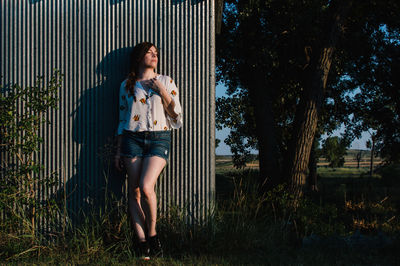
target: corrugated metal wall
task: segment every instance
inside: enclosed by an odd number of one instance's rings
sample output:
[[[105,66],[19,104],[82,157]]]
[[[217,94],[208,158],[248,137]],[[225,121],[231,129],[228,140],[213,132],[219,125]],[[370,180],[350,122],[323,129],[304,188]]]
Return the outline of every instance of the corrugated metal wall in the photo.
[[[60,179],[56,188],[39,188],[39,197],[45,198],[65,187],[68,196],[68,208],[72,213],[96,204],[103,195],[104,177],[108,176],[108,187],[120,196],[126,194],[126,184],[121,176],[103,160],[107,146],[116,130],[118,118],[118,97],[119,85],[124,78],[123,73],[127,70],[130,48],[142,41],[154,42],[160,50],[160,64],[156,72],[172,76],[180,90],[180,99],[183,109],[183,128],[173,131],[170,160],[158,182],[161,209],[164,213],[170,205],[176,204],[186,209],[190,220],[201,218],[212,205],[215,193],[215,77],[214,0],[201,1],[125,0],[1,0],[0,5],[0,49],[2,84],[6,87],[14,83],[24,86],[33,85],[36,76],[41,75],[49,79],[54,68],[60,69],[64,76],[63,86],[59,92],[60,101],[59,109],[48,115],[52,125],[41,128],[40,133],[44,138],[39,160],[45,165],[47,175],[56,170]]]

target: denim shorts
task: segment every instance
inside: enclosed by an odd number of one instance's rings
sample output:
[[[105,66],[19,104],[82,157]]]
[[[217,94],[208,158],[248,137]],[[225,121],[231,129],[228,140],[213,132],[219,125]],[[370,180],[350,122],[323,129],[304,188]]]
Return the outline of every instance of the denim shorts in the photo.
[[[169,160],[169,156],[171,139],[171,130],[157,131],[144,131],[136,132],[125,130],[123,130],[122,138],[121,143],[121,151],[120,155],[125,157],[132,158],[136,156],[143,157],[158,156],[165,159],[168,164]]]

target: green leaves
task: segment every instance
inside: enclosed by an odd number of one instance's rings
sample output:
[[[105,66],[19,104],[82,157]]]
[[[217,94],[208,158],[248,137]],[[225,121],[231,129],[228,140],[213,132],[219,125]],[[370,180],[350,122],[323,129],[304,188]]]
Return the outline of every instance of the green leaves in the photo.
[[[16,83],[6,90],[2,88],[2,93],[0,96],[0,142],[0,151],[7,154],[6,158],[2,161],[2,176],[0,180],[0,212],[4,214],[6,218],[0,222],[0,229],[9,232],[15,232],[30,233],[33,238],[35,238],[37,228],[35,224],[36,218],[41,213],[49,208],[49,202],[41,202],[37,197],[38,192],[37,189],[43,184],[50,186],[54,185],[56,175],[52,174],[48,176],[43,175],[44,166],[34,159],[34,155],[39,152],[40,145],[44,140],[39,135],[39,129],[41,124],[50,123],[44,118],[44,114],[57,106],[59,99],[57,98],[58,90],[61,86],[62,78],[63,74],[55,68],[53,74],[47,84],[43,84],[43,76],[39,76],[35,82],[35,86],[23,88]]]

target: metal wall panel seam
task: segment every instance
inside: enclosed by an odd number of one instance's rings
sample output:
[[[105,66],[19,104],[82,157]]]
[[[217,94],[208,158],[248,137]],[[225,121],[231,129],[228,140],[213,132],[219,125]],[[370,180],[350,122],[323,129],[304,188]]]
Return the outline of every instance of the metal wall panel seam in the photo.
[[[203,42],[204,44],[204,53],[203,57],[204,57],[203,65],[204,73],[203,71],[204,79],[204,103],[203,102],[204,115],[206,122],[204,123],[205,129],[204,146],[203,154],[204,158],[204,162],[205,166],[203,170],[203,176],[208,176],[207,173],[209,168],[208,159],[207,153],[210,141],[209,134],[209,122],[208,118],[209,108],[207,108],[208,99],[209,91],[208,80],[208,76],[205,71],[207,67],[206,64],[208,61],[209,52],[208,47],[207,31],[206,31],[208,23],[206,19],[208,12],[208,1],[204,1],[204,13],[203,11],[204,27],[203,34],[204,38]],[[203,223],[203,218],[205,214],[205,208],[207,205],[207,199],[205,196],[205,190],[207,182],[207,178],[204,178],[203,182],[202,193],[202,212],[201,219]]]
[[[74,103],[73,108],[75,116],[73,121],[76,121],[76,124],[73,123],[74,132],[77,139],[81,139],[80,133],[78,129],[80,125],[78,124],[79,120],[78,114],[76,108],[77,105],[78,107],[80,94],[79,89],[81,77],[80,72],[78,68],[80,61],[80,55],[78,51],[78,48],[80,44],[80,40],[79,38],[80,34],[79,19],[79,7],[76,1],[72,3],[74,3],[73,7],[74,9],[71,18],[74,26],[73,31],[73,43],[73,59],[74,60],[72,65],[73,69],[74,85],[72,89],[74,93],[74,99],[73,97]],[[73,163],[75,167],[74,176],[79,174],[79,170],[80,166],[77,165],[77,160],[79,157],[81,149],[81,145],[77,144],[75,150],[73,159]],[[76,211],[78,206],[77,205],[77,200],[73,200],[72,203],[74,207],[73,210]],[[77,187],[75,186],[70,190],[73,191]],[[71,193],[72,198],[76,196]],[[81,161],[82,166],[84,161]],[[74,146],[74,143],[70,143]],[[74,185],[80,185],[79,183]],[[71,181],[71,186],[73,185]]]
[[[181,38],[181,31],[182,27],[177,26],[179,25],[183,25],[182,20],[181,11],[183,3],[175,2],[174,16],[175,20],[175,26],[174,30],[175,34],[174,43],[175,47],[175,57],[174,72],[176,73],[175,80],[177,86],[181,86],[182,82],[182,67],[181,60],[182,56],[181,51],[181,45],[182,41]],[[185,174],[178,174],[174,183],[175,185],[176,200],[175,204],[181,207],[181,180]],[[179,167],[176,168],[179,169]],[[180,143],[182,142],[177,142]]]
[[[98,38],[96,28],[97,7],[98,1],[93,1],[90,10],[90,33],[91,37],[90,54],[90,79],[89,86],[93,98],[92,102],[94,106],[93,116],[93,121],[92,121],[94,129],[92,133],[94,151],[93,152],[94,159],[96,163],[91,169],[95,168],[95,174],[92,178],[91,193],[95,197],[99,196],[97,193],[100,189],[99,185],[101,184],[100,179],[103,180],[103,177],[100,172],[101,158],[99,155],[99,148],[102,143],[99,139],[103,136],[97,132],[98,124],[100,123],[98,119],[100,98],[99,97],[99,92],[96,74],[97,54],[97,40]]]
[[[165,43],[164,47],[165,61],[168,59],[172,58],[171,53],[172,46],[171,43],[171,35],[172,7],[171,0],[169,0],[165,2],[167,3],[167,4],[165,16]],[[167,209],[174,202],[174,198],[170,195],[174,193],[173,188],[173,182],[172,178],[168,178],[167,180],[166,178],[166,183],[169,189],[168,201],[166,207]],[[171,75],[174,74],[170,72],[172,71],[172,66],[173,62],[172,62],[168,64],[165,62],[165,69],[167,73],[174,78],[176,78],[175,77]],[[176,164],[174,158],[172,158],[172,164],[170,173],[172,177],[173,175],[174,177]],[[176,134],[173,134],[173,142],[176,143]],[[172,153],[176,153],[177,148],[173,147],[172,148]]]
[[[77,184],[76,191],[80,191],[83,182],[82,177],[85,173],[87,166],[87,158],[85,155],[86,151],[85,147],[81,142],[85,137],[85,130],[79,130],[83,128],[83,123],[85,114],[85,109],[81,107],[82,91],[82,82],[85,76],[85,74],[82,69],[84,61],[84,51],[82,48],[84,47],[83,40],[82,36],[84,31],[83,27],[82,14],[82,2],[83,0],[79,0],[76,9],[77,41],[76,49],[77,49],[76,56],[77,54],[76,75],[78,80],[77,85],[75,89],[77,93],[76,96],[76,101],[75,110],[77,114],[75,128],[77,124],[78,146],[79,150],[75,158],[75,163],[77,166],[77,172],[78,180]],[[73,193],[74,201],[76,205],[75,211],[79,213],[79,202],[83,202],[83,197],[82,193]]]
[[[190,28],[191,14],[190,12],[191,8],[190,3],[186,2],[185,3],[185,18],[186,18],[184,23],[185,25],[185,32],[184,37],[186,49],[185,48],[184,60],[184,64],[186,67],[186,71],[184,71],[182,86],[182,88],[186,88],[184,94],[186,99],[187,98],[187,94],[190,90],[189,83],[189,74],[191,70],[190,67],[190,60],[189,56],[190,54],[189,52],[192,46],[188,45],[188,44],[190,40],[189,36]],[[188,190],[188,176],[184,175],[182,178],[182,198],[184,205],[188,202],[187,192]]]
[[[195,37],[197,33],[196,30],[197,21],[196,16],[196,6],[190,6],[190,16],[191,20],[188,34],[189,38],[189,58],[190,56],[189,67],[190,71],[189,76],[189,81],[188,90],[186,94],[187,101],[186,99],[187,106],[186,111],[187,113],[186,118],[187,130],[188,133],[186,138],[188,142],[192,144],[188,147],[193,151],[195,131],[194,125],[193,112],[194,108],[195,108],[193,103],[195,98],[194,96],[196,92],[195,91],[197,87],[197,80],[196,55],[196,51],[195,47],[196,41]],[[188,186],[187,189],[187,202],[191,202],[193,182],[194,177],[196,168],[193,166],[198,164],[192,164],[192,168],[188,176],[186,176]],[[197,154],[194,152],[191,152],[191,159],[193,162],[197,162]],[[189,209],[193,206],[189,205]],[[191,220],[191,217],[186,218]]]
[[[63,143],[64,148],[63,153],[63,159],[60,163],[62,172],[64,176],[62,180],[60,180],[60,185],[65,191],[66,177],[70,175],[70,169],[73,167],[70,167],[70,148],[67,144],[67,136],[71,136],[70,128],[69,107],[70,101],[65,100],[69,98],[67,92],[67,88],[70,88],[67,73],[69,73],[68,68],[69,67],[68,60],[69,53],[67,53],[68,49],[68,33],[66,19],[68,16],[67,8],[67,4],[60,4],[60,9],[61,11],[62,16],[60,19],[61,38],[60,45],[60,65],[62,73],[65,75],[63,78],[61,90],[61,104],[64,111],[62,115],[63,115],[64,126]],[[64,0],[58,0],[59,3]]]
[[[3,60],[6,62],[5,67],[5,72],[6,76],[9,80],[13,81],[13,77],[12,76],[13,74],[10,68],[11,62],[11,53],[12,55],[11,48],[12,41],[11,30],[12,26],[11,21],[11,6],[8,1],[8,8],[4,9],[7,10],[5,17],[8,18],[6,22],[5,30],[7,38],[4,38],[8,40],[5,44],[5,52],[6,50],[5,56],[6,60]]]
[[[47,71],[48,75],[46,77],[48,81],[51,78],[48,76],[52,74],[52,70],[56,65],[54,58],[54,54],[57,46],[57,42],[54,37],[57,33],[56,29],[57,25],[56,21],[54,20],[57,15],[53,8],[54,3],[55,2],[51,1],[47,9],[47,17],[48,15],[47,23],[50,24],[49,27],[48,33],[50,37],[48,39],[48,50],[49,48]],[[57,160],[52,159],[52,166],[53,167],[49,168],[48,175],[49,175],[57,168],[60,158],[59,153],[61,149],[60,140],[60,122],[58,118],[59,110],[55,110],[51,112],[52,116],[51,123],[53,129],[56,133],[51,137],[55,140],[54,151],[54,155]],[[46,186],[47,190],[45,194],[45,199],[48,199],[54,190],[54,186]],[[47,216],[43,218],[45,218],[47,226],[48,231],[51,225],[50,221]],[[51,138],[48,134],[47,139]],[[43,142],[46,142],[45,138]],[[49,215],[49,212],[46,213]]]
[[[174,15],[175,20],[174,21],[174,30],[175,34],[174,43],[175,47],[173,51],[175,51],[174,62],[174,71],[176,74],[175,81],[177,84],[181,84],[182,77],[181,64],[180,57],[181,59],[181,49],[180,51],[181,43],[179,27],[180,25],[181,27],[181,18],[180,13],[182,2],[176,2],[175,4]],[[176,172],[176,176],[174,184],[175,184],[175,194],[176,198],[175,202],[179,207],[180,201],[180,189],[179,185],[183,175],[178,172],[178,168],[177,166]],[[182,143],[180,140],[178,143]]]
[[[202,168],[203,168],[202,155],[200,148],[202,144],[202,121],[204,118],[201,113],[201,106],[199,105],[203,100],[201,96],[201,92],[203,91],[202,80],[203,76],[201,72],[201,56],[203,52],[201,45],[201,32],[202,30],[201,25],[202,21],[201,16],[201,3],[199,2],[197,6],[196,14],[197,20],[197,39],[196,44],[197,48],[197,60],[196,64],[198,76],[197,77],[197,88],[195,98],[196,96],[196,116],[197,116],[195,128],[196,138],[196,145],[194,150],[196,150],[198,167],[197,172],[194,178],[198,177],[197,178],[194,183],[194,190],[192,196],[193,206],[194,210],[194,214],[197,218],[199,214],[199,205],[198,207],[199,200],[198,200],[200,188],[200,184],[201,180],[199,180]]]
[[[205,37],[204,44],[205,53],[204,64],[204,73],[205,81],[204,79],[205,97],[204,107],[205,111],[205,117],[207,121],[205,124],[206,130],[206,135],[209,137],[206,137],[205,142],[204,156],[205,158],[205,169],[203,170],[204,176],[209,177],[208,173],[210,165],[209,162],[209,148],[211,140],[210,135],[210,125],[209,116],[210,108],[208,108],[210,99],[209,97],[210,93],[209,93],[211,89],[209,85],[209,75],[207,75],[207,68],[209,61],[209,43],[208,28],[209,22],[208,17],[210,5],[209,7],[209,0],[205,0],[205,9],[203,17],[205,26],[204,27],[204,39]],[[207,190],[208,178],[204,178],[202,193],[203,202],[202,207],[202,222],[204,222],[204,218],[206,214],[208,203]]]
[[[201,89],[202,87],[201,94],[202,104],[198,106],[200,106],[202,116],[201,123],[201,144],[200,146],[202,166],[200,169],[200,176],[204,177],[204,172],[206,172],[207,163],[207,159],[205,155],[207,139],[205,138],[208,136],[207,127],[207,111],[205,106],[206,100],[206,95],[207,89],[205,86],[205,82],[206,76],[204,75],[205,63],[205,58],[207,50],[205,44],[205,20],[204,22],[205,14],[206,0],[201,2],[201,36],[200,41],[201,45],[200,47],[202,51],[201,58],[201,65],[200,63],[202,76],[201,83]],[[204,188],[204,180],[205,178],[201,178],[201,182],[199,182],[200,185],[198,193],[199,207],[199,214],[200,221],[203,214],[204,204],[203,190]]]
[[[199,109],[199,112],[201,119],[199,119],[198,129],[198,143],[197,150],[199,151],[200,157],[201,166],[199,168],[198,174],[200,178],[199,182],[197,182],[197,190],[196,197],[197,213],[196,213],[199,218],[202,213],[202,208],[203,200],[202,196],[203,180],[202,176],[206,166],[205,162],[204,151],[205,139],[206,133],[205,129],[206,119],[204,107],[204,96],[206,88],[204,86],[204,76],[203,72],[204,66],[204,55],[206,51],[204,49],[204,1],[199,3],[199,42],[198,47],[201,52],[199,56],[199,71],[200,75],[199,84],[199,102],[197,105]]]
[[[100,172],[101,161],[101,157],[99,155],[99,150],[100,144],[104,145],[100,140],[103,135],[98,133],[100,132],[96,130],[99,128],[99,122],[98,118],[99,110],[99,102],[100,102],[98,85],[96,81],[96,74],[97,54],[97,41],[98,37],[96,34],[96,20],[97,12],[96,5],[97,1],[93,1],[91,8],[90,24],[91,44],[90,49],[91,53],[90,60],[90,66],[91,66],[89,87],[93,96],[92,102],[95,107],[92,115],[93,119],[93,129],[92,134],[94,151],[93,152],[94,159],[96,163],[94,166],[95,168],[95,174],[92,178],[91,195],[94,195],[94,197],[98,197],[98,191],[100,191],[100,186],[102,183],[103,177]]]
[[[104,87],[107,81],[109,81],[105,78],[104,67],[104,63],[103,61],[105,57],[104,32],[103,30],[100,30],[105,28],[104,23],[104,17],[105,1],[99,1],[97,8],[95,8],[96,12],[96,23],[97,27],[96,29],[97,35],[98,45],[96,45],[97,49],[96,61],[97,67],[96,65],[97,75],[97,80],[96,89],[98,85],[99,86]],[[102,102],[107,99],[105,89],[102,89],[98,95]],[[99,108],[98,114],[97,118],[99,119],[107,114],[103,108]],[[116,94],[113,92],[113,96]],[[108,175],[107,178],[111,178]]]
[[[15,43],[17,42],[17,33],[16,28],[17,24],[15,20],[17,15],[15,13],[17,12],[15,11],[16,7],[14,6],[18,3],[17,1],[13,3],[14,5],[13,7],[12,5],[12,23],[10,26],[11,29],[12,27],[12,42]],[[11,65],[12,68],[11,71],[13,74],[13,79],[12,79],[14,83],[17,82],[18,74],[16,73],[18,73],[16,64],[13,62]],[[15,46],[12,46],[12,52],[13,54],[18,56],[17,53],[17,45],[13,45]],[[14,57],[12,61],[16,60],[15,59]]]
[[[94,172],[94,175],[91,175],[91,179],[89,189],[89,198],[91,194],[95,197],[97,197],[96,193],[99,189],[98,185],[98,181],[100,177],[99,173],[100,161],[99,163],[100,158],[98,155],[98,150],[100,141],[99,140],[100,135],[97,129],[99,127],[97,118],[98,112],[98,91],[96,88],[95,76],[96,52],[96,46],[95,23],[92,23],[96,16],[96,2],[98,1],[93,1],[89,6],[89,26],[90,42],[89,47],[90,51],[89,64],[89,79],[87,90],[89,90],[89,95],[93,108],[91,108],[91,122],[90,126],[91,132],[89,139],[91,140],[91,144],[92,164],[90,168],[90,172]]]
[[[57,10],[53,9],[57,2],[52,1],[50,5],[51,23],[51,28],[50,33],[51,31],[50,45],[51,49],[50,58],[49,73],[53,73],[53,68],[58,68],[57,64],[58,46],[58,21]],[[55,138],[57,143],[57,147],[55,153],[58,159],[54,163],[54,168],[50,169],[50,173],[56,169],[58,170],[59,161],[61,160],[61,156],[62,148],[61,141],[62,129],[60,125],[63,124],[59,118],[60,112],[60,108],[54,112],[54,120],[50,122],[56,127],[56,136]],[[50,187],[49,186],[49,190],[46,196],[48,199],[55,191],[54,185]],[[56,96],[59,98],[59,89]],[[46,141],[44,138],[44,142]],[[58,105],[59,107],[59,102]]]
[[[174,73],[174,67],[173,69],[174,64],[173,59],[173,43],[174,37],[172,33],[173,21],[174,8],[170,0],[169,3],[168,10],[167,19],[168,17],[167,24],[167,36],[169,36],[169,41],[168,39],[166,40],[167,44],[168,44],[167,49],[168,58],[170,58],[171,63],[166,65],[169,74],[173,79],[177,78],[177,73]],[[171,195],[169,196],[170,200],[169,204],[174,205],[176,201],[175,197],[172,195],[176,194],[174,190],[174,181],[171,177],[169,180],[169,186],[172,196]],[[173,160],[174,165],[172,167],[172,176],[174,176],[176,172],[177,162],[175,158]],[[173,147],[173,151],[175,155],[179,152],[176,147]],[[177,136],[175,133],[175,143],[177,143]]]
[[[72,73],[71,64],[72,58],[71,47],[71,24],[69,20],[71,12],[71,6],[70,1],[68,1],[64,6],[65,15],[63,21],[64,31],[66,38],[64,42],[65,44],[65,57],[64,66],[65,74]],[[71,75],[66,75],[64,79],[63,83],[65,87],[64,91],[65,99],[65,106],[67,106],[67,118],[66,116],[68,134],[65,136],[73,136],[73,130],[71,122],[73,118],[73,114],[72,107],[74,103],[71,100],[67,101],[67,99],[71,99],[72,90],[73,86],[69,77]],[[63,180],[63,187],[66,192],[68,190],[67,183],[67,177],[74,175],[73,158],[74,147],[69,143],[69,139],[65,139],[67,150],[65,154],[67,155],[65,169],[65,180]]]
[[[13,65],[14,65],[16,72],[16,80],[20,85],[22,80],[21,71],[20,71],[22,64],[22,60],[23,50],[20,49],[22,45],[21,45],[23,41],[22,35],[22,31],[21,27],[18,27],[18,25],[21,25],[22,13],[22,6],[20,2],[16,1],[15,15],[15,19],[16,31],[15,29],[16,35],[16,45],[14,46],[16,49],[16,53],[17,57]]]
[[[74,93],[76,79],[74,76],[73,65],[74,67],[74,53],[73,55],[74,49],[73,43],[74,37],[74,23],[72,18],[74,13],[73,12],[74,7],[73,5],[73,1],[67,1],[66,4],[67,5],[66,12],[67,12],[64,21],[65,25],[65,32],[67,37],[66,42],[67,44],[65,48],[66,52],[66,60],[65,64],[66,66],[65,71],[70,75],[66,75],[64,84],[69,90],[65,92],[68,97],[66,99],[68,107],[68,115],[69,113],[68,126],[69,136],[74,136],[76,128],[73,127],[73,120],[76,115],[74,111],[73,106],[75,106],[74,98],[75,92]],[[69,177],[75,175],[75,164],[74,162],[76,146],[71,144],[71,139],[67,139],[67,147],[69,147],[68,157],[68,161],[66,175],[66,191],[69,191],[71,185],[68,181]]]
[[[79,174],[80,185],[78,189],[81,193],[79,195],[80,199],[77,204],[85,202],[85,196],[87,192],[86,182],[85,177],[87,179],[90,165],[90,152],[87,147],[89,134],[90,129],[87,126],[87,122],[91,120],[89,120],[89,108],[88,104],[83,104],[82,100],[85,98],[85,94],[87,81],[87,38],[85,38],[87,33],[87,28],[86,5],[87,1],[81,0],[80,3],[80,8],[79,21],[81,26],[80,37],[80,46],[81,56],[79,66],[81,67],[80,71],[81,75],[79,86],[79,90],[80,94],[78,99],[79,103],[78,108],[81,111],[79,119],[80,123],[80,127],[82,134],[80,141],[81,147],[81,152],[79,156],[79,161],[84,160],[83,169]]]
[[[42,30],[40,34],[45,36],[42,39],[42,43],[40,46],[45,48],[42,51],[42,56],[43,60],[42,65],[42,70],[41,72],[44,78],[41,86],[45,86],[48,79],[49,57],[49,50],[50,52],[48,33],[49,35],[48,22],[48,4],[43,3],[44,7],[43,8],[43,22],[40,28]],[[56,146],[56,142],[54,138],[51,138],[47,143],[43,141],[43,144],[46,144],[46,150],[51,152],[45,152],[46,157],[46,164],[49,166],[45,168],[45,173],[47,176],[53,166],[54,160],[50,161],[49,154],[50,153],[55,156]],[[42,136],[46,137],[50,135],[54,131],[54,127],[48,127],[41,125],[43,129],[44,134]],[[43,187],[36,192],[41,194],[40,200],[41,199],[45,198],[48,191],[48,187]],[[47,120],[51,121],[54,116],[54,112],[47,112],[45,115]],[[47,225],[47,223],[42,215],[42,217],[37,217],[40,219],[40,223]]]
[[[172,62],[172,73],[175,73],[173,78],[177,85],[179,84],[180,78],[181,73],[179,67],[179,48],[178,44],[180,40],[179,39],[179,33],[177,29],[177,25],[179,24],[179,8],[180,2],[176,1],[172,3],[172,10],[171,17],[172,15],[171,26],[171,34],[172,38],[171,42],[172,46],[171,50]],[[179,194],[178,183],[181,176],[175,174],[175,180],[173,180],[174,202],[173,204],[179,206]],[[174,173],[178,173],[178,168],[178,164],[175,162]],[[178,141],[176,144],[180,143]]]
[[[189,68],[190,72],[188,76],[189,76],[189,84],[187,87],[187,92],[185,93],[186,117],[185,115],[186,133],[185,135],[186,141],[184,144],[186,148],[190,151],[194,151],[193,147],[195,146],[194,140],[195,132],[195,128],[194,124],[196,120],[195,105],[193,104],[195,97],[197,85],[196,83],[197,81],[196,54],[196,50],[194,48],[196,41],[195,37],[197,33],[196,30],[197,21],[196,16],[196,6],[190,5],[190,11],[191,23],[189,26],[189,31],[188,33],[190,42],[189,51],[190,63]],[[192,201],[194,178],[197,162],[197,154],[193,152],[187,152],[182,160],[188,160],[189,164],[191,165],[189,173],[185,177],[187,181],[187,198],[188,206],[185,206],[189,215],[193,212],[193,208]],[[187,217],[188,221],[192,221],[192,217]]]
[[[210,68],[209,72],[211,76],[211,81],[212,91],[210,96],[212,101],[210,106],[211,112],[211,139],[214,141],[211,143],[210,150],[211,169],[210,176],[210,192],[212,205],[210,207],[212,211],[214,210],[216,197],[215,192],[216,192],[215,175],[216,168],[215,153],[215,121],[216,107],[215,103],[216,85],[216,78],[215,74],[216,64],[215,59],[216,41],[215,18],[216,20],[215,13],[215,0],[211,0],[212,2],[212,7],[210,11],[211,13],[210,18],[211,16],[210,23],[210,37],[211,45],[210,49],[211,59]]]
[[[201,89],[201,66],[200,68],[201,61],[200,57],[202,50],[199,46],[200,42],[201,33],[200,22],[201,24],[200,15],[200,3],[196,7],[196,33],[195,37],[197,49],[196,52],[196,60],[195,64],[196,70],[196,84],[197,84],[193,98],[193,102],[197,104],[193,104],[194,108],[194,117],[193,126],[195,135],[194,135],[192,140],[193,146],[193,151],[196,155],[196,162],[198,167],[195,168],[195,175],[192,176],[193,184],[191,200],[192,202],[192,209],[193,215],[197,216],[198,210],[198,206],[196,206],[196,200],[198,192],[198,187],[199,183],[195,176],[199,176],[200,167],[202,167],[201,156],[201,152],[198,148],[200,145],[201,136],[200,135],[201,126],[200,121],[201,118],[200,113],[200,108],[198,104],[201,101],[200,95]]]
[[[165,61],[170,58],[171,58],[171,44],[170,37],[171,29],[170,31],[172,17],[171,16],[172,10],[172,6],[171,1],[166,1],[166,6],[164,19],[165,21],[165,35],[164,33],[165,39],[165,44],[163,48],[164,50]],[[171,193],[173,193],[172,186],[173,186],[173,182],[172,178],[168,178],[165,183],[166,183],[167,188],[171,189],[165,191],[171,192],[167,195],[168,199],[166,206],[166,210],[172,204],[174,200],[172,196],[171,197]],[[176,162],[173,157],[172,159],[172,164],[170,168],[170,172],[171,176],[173,176],[175,172]],[[169,75],[173,74],[171,72],[172,66],[171,64],[167,64],[167,62],[164,62],[165,70]],[[173,143],[176,143],[176,134],[173,134]],[[172,147],[172,157],[177,148]]]
[[[216,33],[211,30],[215,28],[214,13],[214,0],[209,0],[208,16],[208,42],[209,54],[208,61],[206,69],[206,73],[209,73],[208,77],[209,77],[207,85],[210,89],[208,109],[212,111],[210,111],[208,116],[210,121],[209,124],[209,128],[210,142],[208,146],[209,164],[208,176],[209,176],[206,189],[207,203],[206,209],[209,216],[211,208],[212,200],[213,200],[210,196],[210,184],[212,183],[212,179],[215,179],[215,175],[212,174],[214,167],[213,163],[215,159],[215,141],[214,130],[215,126],[213,121],[215,113],[214,106],[213,102],[215,102],[215,87],[212,74],[209,72],[213,70],[211,67],[213,59],[213,46],[214,34]]]
[[[73,126],[78,118],[75,106],[77,106],[77,99],[79,94],[77,89],[79,80],[78,71],[76,71],[78,59],[79,57],[76,52],[76,47],[79,42],[78,35],[78,29],[76,20],[77,16],[76,5],[76,1],[66,1],[71,4],[70,6],[70,12],[68,17],[69,33],[69,37],[70,45],[68,46],[69,50],[70,60],[69,58],[70,68],[70,72],[71,74],[69,78],[70,82],[70,98],[71,106],[70,104],[71,122],[71,127],[72,132],[71,137],[72,135],[75,139],[80,137],[78,135],[78,130],[77,126]],[[72,177],[78,175],[78,169],[76,159],[79,155],[79,144],[74,145],[73,139],[69,139],[69,144],[72,148],[71,155],[71,173],[68,177],[68,191],[73,191],[74,188],[72,182],[69,182]],[[69,207],[70,205],[75,211],[76,207],[74,201],[70,201]],[[69,195],[70,198],[72,195]]]
[[[60,160],[57,165],[57,172],[61,177],[61,173],[65,172],[63,168],[65,166],[64,162],[65,162],[66,147],[65,142],[66,137],[67,121],[65,113],[66,109],[65,98],[64,94],[65,90],[65,78],[64,76],[58,94],[59,100],[58,104],[59,108],[59,113],[58,115],[62,129],[60,132],[60,142],[61,149],[59,153]],[[61,4],[60,6],[60,0],[57,0],[56,3],[55,10],[59,11],[59,15],[57,21],[57,30],[58,34],[56,38],[57,38],[56,59],[56,68],[60,70],[61,74],[65,74],[66,68],[64,62],[66,57],[65,56],[65,49],[63,49],[65,41],[65,33],[63,25],[63,21],[65,16],[65,10]],[[55,188],[54,195],[63,187],[63,182],[60,177]],[[59,217],[58,221],[60,221],[61,217]],[[59,226],[60,222],[56,225]]]
[[[179,73],[174,72],[174,67],[175,65],[173,53],[175,36],[173,35],[174,31],[172,30],[173,28],[176,11],[175,13],[175,7],[172,3],[172,0],[169,3],[168,18],[169,18],[167,23],[168,27],[167,29],[168,31],[167,36],[169,36],[169,40],[167,39],[168,46],[167,50],[168,54],[168,58],[170,58],[170,63],[167,67],[169,68],[168,72],[172,78],[177,79],[177,74]],[[171,200],[170,204],[175,206],[176,202],[176,193],[174,181],[171,177],[169,184],[170,182],[170,185],[169,185],[172,196],[170,196]],[[176,160],[174,160],[175,164],[173,165],[172,174],[173,175],[175,175],[176,171],[177,163],[176,165]],[[173,147],[173,152],[177,153],[176,148],[177,147]]]
[[[198,166],[200,162],[198,156],[196,146],[198,145],[196,144],[197,136],[196,138],[197,130],[198,112],[196,102],[197,104],[197,92],[199,88],[198,79],[197,55],[198,51],[196,49],[192,49],[193,53],[192,57],[194,60],[192,65],[193,69],[193,85],[190,90],[190,95],[188,98],[188,103],[189,107],[188,111],[191,116],[186,116],[189,118],[187,122],[190,126],[189,142],[187,146],[190,151],[189,160],[191,167],[191,171],[187,174],[190,182],[190,214],[191,216],[190,218],[192,221],[195,210],[194,205],[194,200],[193,196],[196,190],[195,186],[196,182],[195,178],[197,173]],[[197,15],[198,5],[194,5],[192,8],[193,12],[194,20],[195,21],[192,33],[192,38],[197,45],[198,27],[198,17]]]
[[[210,136],[211,134],[210,119],[210,109],[211,109],[209,104],[212,99],[210,96],[212,89],[212,85],[211,87],[209,82],[210,78],[207,71],[210,69],[208,68],[210,61],[210,47],[209,24],[209,16],[211,5],[212,0],[207,0],[207,6],[205,14],[206,25],[205,30],[205,36],[207,41],[205,47],[207,53],[204,70],[205,72],[205,76],[206,80],[205,85],[207,93],[205,107],[207,110],[207,114],[206,116],[208,121],[207,126],[207,135]],[[205,152],[206,156],[207,167],[205,170],[205,175],[210,177],[209,173],[211,165],[210,164],[210,147],[213,139],[209,137],[207,143]],[[205,179],[204,190],[203,189],[205,205],[204,206],[204,217],[206,216],[209,204],[208,189],[209,178]]]
[[[171,176],[170,171],[171,173],[171,169],[170,164],[168,164],[165,171],[165,175],[163,179],[159,184],[160,188],[160,190],[161,208],[162,212],[166,212],[166,203],[168,202],[168,198],[166,193],[167,189],[166,190],[167,184],[167,177]],[[160,47],[159,73],[164,73],[164,61],[166,60],[165,49],[164,50],[165,43],[164,38],[165,40],[165,34],[163,35],[160,34],[159,49]],[[160,9],[160,16],[159,21],[160,19],[159,31],[162,32],[166,32],[165,29],[165,24],[164,22],[166,6],[166,1],[160,0],[158,0],[160,4],[161,8]],[[169,157],[170,159],[170,163],[172,159],[171,151]],[[173,144],[173,135],[171,135],[171,141]],[[171,150],[172,152],[172,148],[171,146]]]

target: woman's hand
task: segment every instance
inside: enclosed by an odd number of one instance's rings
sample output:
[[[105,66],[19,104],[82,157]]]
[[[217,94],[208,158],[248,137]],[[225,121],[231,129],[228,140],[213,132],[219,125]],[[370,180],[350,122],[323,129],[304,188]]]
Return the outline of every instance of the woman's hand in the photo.
[[[175,104],[172,99],[170,95],[167,92],[165,85],[156,78],[153,78],[153,79],[142,81],[142,86],[147,90],[152,89],[155,93],[159,94],[162,100],[163,107],[170,116],[175,119],[175,118],[179,115],[174,112]]]
[[[141,82],[142,86],[147,90],[152,89],[153,91],[161,96],[162,96],[162,94],[166,93],[166,89],[164,85],[156,78],[151,78],[153,79],[142,81]]]
[[[123,161],[120,155],[119,154],[118,152],[114,157],[114,164],[116,168],[119,172],[122,172],[124,170],[124,166]]]

